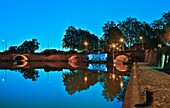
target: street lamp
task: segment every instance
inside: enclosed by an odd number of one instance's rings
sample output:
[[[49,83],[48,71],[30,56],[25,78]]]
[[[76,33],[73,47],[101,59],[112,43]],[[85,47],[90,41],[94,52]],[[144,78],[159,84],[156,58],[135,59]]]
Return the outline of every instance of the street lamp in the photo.
[[[117,46],[114,44],[112,44],[112,47],[115,48]]]
[[[144,50],[143,39],[143,37],[141,35],[139,38],[142,42],[142,50]]]
[[[88,43],[89,42],[85,41],[84,44],[87,50]]]
[[[124,39],[122,38],[121,37],[120,41],[122,44],[122,49],[124,52]]]

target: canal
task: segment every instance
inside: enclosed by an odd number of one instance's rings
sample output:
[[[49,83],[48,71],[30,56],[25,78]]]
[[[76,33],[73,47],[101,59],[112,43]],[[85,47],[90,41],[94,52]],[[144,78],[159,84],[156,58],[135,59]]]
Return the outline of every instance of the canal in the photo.
[[[128,73],[131,71],[128,65],[123,66],[119,64],[118,65],[108,64],[92,64],[86,63],[80,64],[79,68],[70,68],[70,65],[67,63],[51,62],[32,62],[27,64],[28,66],[24,68],[18,67],[14,67],[15,63],[7,62],[1,62],[0,69],[0,79],[1,77],[0,84],[0,108],[60,108],[118,108],[122,107],[123,100],[129,77],[128,78]],[[60,63],[63,66],[64,63],[66,67],[60,67]],[[126,70],[119,70],[126,67]]]

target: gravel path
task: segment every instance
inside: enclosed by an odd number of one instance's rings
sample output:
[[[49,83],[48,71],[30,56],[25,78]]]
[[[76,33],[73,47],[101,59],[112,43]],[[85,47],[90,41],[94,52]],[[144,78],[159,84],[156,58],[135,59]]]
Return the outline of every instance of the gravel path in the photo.
[[[170,108],[170,75],[160,71],[152,69],[151,67],[147,66],[147,63],[137,63],[137,76],[139,88],[140,96],[141,100],[145,107],[146,108]]]

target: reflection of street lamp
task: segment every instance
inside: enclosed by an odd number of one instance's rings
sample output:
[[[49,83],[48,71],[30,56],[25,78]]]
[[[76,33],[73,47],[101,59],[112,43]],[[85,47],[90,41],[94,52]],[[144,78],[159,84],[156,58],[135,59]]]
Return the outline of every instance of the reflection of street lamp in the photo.
[[[124,78],[120,76],[121,80],[120,85],[121,88],[124,86],[123,79]]]
[[[6,83],[7,75],[6,70],[3,70],[3,72],[2,83],[3,81],[5,85]]]
[[[87,82],[88,78],[87,77],[87,73],[85,73],[85,75],[84,79],[85,83]]]
[[[120,41],[122,44],[122,51],[124,51],[124,40],[125,39],[121,38]]]
[[[120,82],[120,86],[122,89],[123,85],[123,81]]]
[[[143,41],[143,37],[141,35],[139,39],[142,41],[142,50],[144,50]]]

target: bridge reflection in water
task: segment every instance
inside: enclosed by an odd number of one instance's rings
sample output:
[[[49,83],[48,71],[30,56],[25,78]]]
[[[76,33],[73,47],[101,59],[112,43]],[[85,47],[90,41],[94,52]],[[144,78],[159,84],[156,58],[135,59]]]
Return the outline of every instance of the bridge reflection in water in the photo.
[[[101,84],[100,85],[103,89],[101,94],[105,101],[110,102],[114,102],[112,101],[117,100],[122,103],[124,99],[125,92],[129,78],[128,77],[131,71],[131,65],[129,64],[125,65],[121,62],[123,61],[115,60],[114,64],[110,63],[96,63],[78,62],[71,64],[73,63],[63,62],[35,62],[21,61],[20,63],[12,62],[0,62],[0,69],[4,70],[3,71],[3,73],[1,70],[2,76],[2,81],[8,84],[8,80],[6,70],[11,70],[16,71],[21,73],[25,79],[29,80],[29,79],[35,82],[41,77],[41,73],[39,71],[40,69],[44,69],[44,71],[48,73],[48,78],[50,78],[49,74],[54,73],[61,73],[61,75],[62,81],[65,87],[65,91],[70,95],[72,95],[79,92],[87,90],[93,86],[97,84]],[[121,104],[120,107],[121,108]]]

